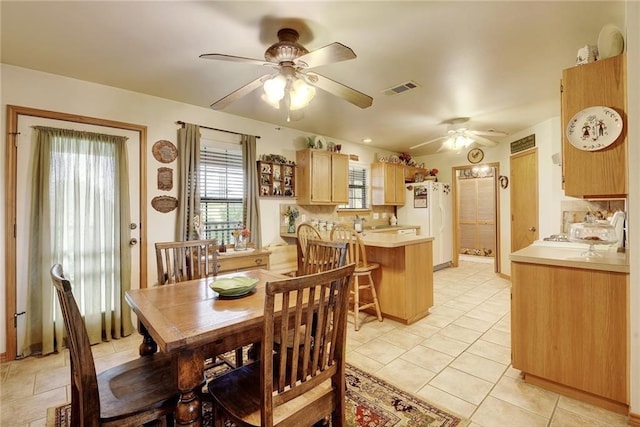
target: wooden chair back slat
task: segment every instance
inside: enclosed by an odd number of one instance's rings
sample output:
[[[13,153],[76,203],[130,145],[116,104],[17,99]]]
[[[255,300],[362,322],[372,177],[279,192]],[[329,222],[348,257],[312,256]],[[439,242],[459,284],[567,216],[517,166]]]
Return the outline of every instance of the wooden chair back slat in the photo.
[[[264,314],[264,328],[262,344],[260,373],[262,386],[261,409],[262,425],[267,426],[272,425],[273,407],[289,401],[317,387],[330,378],[334,387],[345,387],[344,373],[348,295],[355,265],[350,264],[339,268],[302,276],[274,281],[267,283]],[[273,367],[273,357],[274,341],[286,342],[292,330],[305,330],[304,334],[293,334],[293,352],[282,352],[277,366]],[[281,314],[277,317],[275,313],[281,310]],[[314,321],[316,327],[309,327]],[[274,368],[278,375],[273,375]],[[308,409],[313,412],[313,406]]]
[[[160,242],[155,244],[157,266],[158,284],[177,283],[185,281],[217,275],[218,268],[217,255],[217,244],[215,239],[198,240],[175,242]]]
[[[304,263],[307,245],[309,240],[322,240],[322,237],[318,229],[309,223],[305,222],[298,225],[296,232],[297,240],[296,238],[298,271],[298,275],[302,275],[304,273],[300,273],[302,266]]]
[[[330,240],[336,242],[343,242],[347,243],[348,253],[347,258],[347,262],[351,263],[351,262],[355,263],[357,267],[360,266],[367,265],[367,260],[365,247],[359,235],[354,228],[344,224],[336,224],[332,230],[330,236]]]
[[[298,275],[304,275],[316,273],[333,269],[340,267],[346,264],[347,258],[347,246],[345,242],[333,242],[321,240],[309,239],[306,244],[306,254],[299,268]]]

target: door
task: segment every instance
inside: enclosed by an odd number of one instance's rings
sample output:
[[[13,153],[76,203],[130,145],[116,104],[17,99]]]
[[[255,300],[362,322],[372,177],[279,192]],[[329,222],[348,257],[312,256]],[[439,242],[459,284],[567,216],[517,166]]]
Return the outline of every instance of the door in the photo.
[[[453,181],[453,240],[454,244],[453,253],[453,265],[458,266],[459,256],[464,248],[475,248],[479,246],[492,250],[490,254],[483,250],[481,255],[492,257],[494,262],[494,271],[498,273],[501,271],[500,266],[501,249],[499,236],[500,222],[497,212],[499,211],[499,194],[497,190],[497,178],[500,173],[499,163],[489,163],[479,165],[454,167],[452,171]]]
[[[15,245],[14,259],[7,259],[7,296],[6,300],[7,314],[7,338],[6,353],[9,361],[19,357],[25,330],[25,314],[27,303],[27,280],[30,204],[30,181],[29,177],[32,172],[31,157],[33,149],[32,138],[32,126],[36,125],[66,128],[119,135],[128,137],[127,152],[128,157],[131,216],[132,224],[130,228],[131,241],[131,286],[138,289],[146,280],[146,249],[137,243],[147,237],[140,226],[146,213],[142,202],[146,197],[144,189],[140,184],[140,178],[145,173],[141,156],[146,145],[146,128],[121,123],[48,112],[9,106],[9,115],[13,118],[8,126],[10,132],[15,129],[15,142],[9,149],[8,158],[15,159],[15,167],[7,168],[13,173],[7,183],[8,200],[14,199],[12,203],[7,203],[7,223],[12,222],[11,228],[15,228],[15,236],[7,236],[9,245]],[[82,121],[82,123],[68,123],[71,121]],[[11,322],[9,316],[14,316]]]
[[[514,252],[528,246],[538,239],[538,190],[537,167],[537,149],[531,149],[511,156],[510,163],[510,173],[511,177],[510,181],[511,213],[511,251]]]

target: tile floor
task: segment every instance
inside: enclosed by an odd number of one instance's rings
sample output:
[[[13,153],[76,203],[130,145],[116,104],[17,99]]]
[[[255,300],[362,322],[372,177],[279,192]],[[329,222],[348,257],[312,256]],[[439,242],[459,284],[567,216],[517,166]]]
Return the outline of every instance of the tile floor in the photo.
[[[495,275],[487,259],[465,258],[460,261],[460,267],[441,270],[434,274],[434,289],[435,303],[429,316],[414,324],[406,326],[386,319],[381,323],[369,315],[358,332],[349,329],[347,361],[433,403],[470,420],[470,427],[583,426],[626,426],[626,417],[524,383],[519,377],[520,372],[510,367],[510,321],[509,314],[510,282]],[[68,352],[1,364],[0,427],[45,426],[46,408],[64,403],[70,398]],[[135,336],[94,346],[94,355],[98,371],[136,356],[141,337]]]

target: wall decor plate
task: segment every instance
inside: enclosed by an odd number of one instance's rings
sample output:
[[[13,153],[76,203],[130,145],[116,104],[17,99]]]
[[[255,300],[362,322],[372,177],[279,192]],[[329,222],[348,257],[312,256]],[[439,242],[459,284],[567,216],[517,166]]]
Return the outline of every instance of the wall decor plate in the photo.
[[[584,109],[574,115],[567,125],[567,136],[569,141],[575,148],[586,151],[595,151],[605,148],[613,143],[621,133],[623,128],[623,122],[622,118],[616,111],[611,108],[603,106],[592,106]]]
[[[154,158],[160,162],[165,163],[169,163],[173,161],[177,158],[178,153],[177,149],[175,145],[169,141],[165,140],[159,140],[152,146],[152,151]]]
[[[160,190],[170,191],[173,187],[173,168],[161,167],[157,171],[157,188]]]
[[[177,208],[178,204],[178,200],[174,197],[168,196],[157,196],[152,199],[151,204],[154,209],[162,213],[167,213],[172,211]]]

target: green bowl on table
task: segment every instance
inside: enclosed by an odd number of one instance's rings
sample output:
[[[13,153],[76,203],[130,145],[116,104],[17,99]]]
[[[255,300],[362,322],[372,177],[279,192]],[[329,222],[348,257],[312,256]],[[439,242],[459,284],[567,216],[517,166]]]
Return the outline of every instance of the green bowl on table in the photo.
[[[210,288],[219,293],[220,296],[225,297],[236,297],[243,296],[254,290],[258,283],[259,279],[241,276],[236,277],[219,278],[209,283]]]

